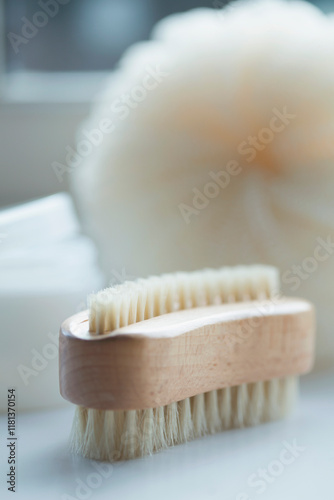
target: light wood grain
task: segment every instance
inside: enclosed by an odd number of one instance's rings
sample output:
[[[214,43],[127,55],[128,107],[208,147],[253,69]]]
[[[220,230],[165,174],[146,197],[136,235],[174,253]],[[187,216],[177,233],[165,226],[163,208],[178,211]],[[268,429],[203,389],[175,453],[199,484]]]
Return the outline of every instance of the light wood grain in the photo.
[[[60,331],[60,390],[63,397],[78,405],[99,409],[141,409],[161,406],[212,390],[246,383],[304,373],[312,368],[314,353],[315,317],[312,304],[300,299],[280,299],[279,301],[247,302],[193,309],[168,314],[144,321],[98,336],[88,331],[88,312],[79,313],[64,322]]]

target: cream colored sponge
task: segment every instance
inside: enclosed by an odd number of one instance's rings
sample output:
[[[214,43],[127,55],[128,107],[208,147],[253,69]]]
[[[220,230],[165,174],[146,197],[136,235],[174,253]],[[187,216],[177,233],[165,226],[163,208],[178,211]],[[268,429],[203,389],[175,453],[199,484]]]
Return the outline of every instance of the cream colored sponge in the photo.
[[[114,283],[120,279],[184,270],[259,262],[274,265],[280,269],[284,294],[304,297],[315,303],[318,313],[318,362],[324,366],[334,361],[334,337],[332,333],[332,319],[334,260],[334,64],[334,20],[307,2],[268,1],[236,2],[225,9],[202,9],[172,16],[158,24],[150,41],[139,44],[127,51],[78,135],[78,155],[70,170],[72,187],[85,229],[97,242],[104,270]]]

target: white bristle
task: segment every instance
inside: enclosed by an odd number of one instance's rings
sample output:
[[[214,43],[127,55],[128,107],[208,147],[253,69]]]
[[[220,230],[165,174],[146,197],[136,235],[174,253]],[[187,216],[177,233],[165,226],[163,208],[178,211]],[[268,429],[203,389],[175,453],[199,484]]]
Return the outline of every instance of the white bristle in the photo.
[[[205,394],[205,408],[207,427],[208,432],[212,434],[219,431],[221,429],[221,425],[218,404],[218,395],[216,389]]]
[[[192,398],[192,414],[193,424],[195,435],[200,436],[204,435],[207,431],[206,419],[205,404],[205,394],[198,394]]]
[[[137,434],[136,432],[138,416],[135,410],[125,412],[124,418],[124,422],[122,432],[122,436],[121,449],[120,451],[122,455],[126,454],[130,458],[135,458],[137,454],[138,443],[137,438]]]
[[[147,409],[142,411],[142,427],[138,427],[135,431],[139,433],[139,438],[138,440],[140,448],[140,455],[152,454],[154,449],[154,440],[155,442],[154,436],[155,426],[154,417],[154,413],[153,409]]]
[[[235,400],[236,409],[235,414],[234,427],[245,427],[245,420],[247,413],[247,408],[249,400],[249,397],[247,384],[242,384],[234,388],[235,392],[234,396]]]
[[[92,459],[112,461],[117,460],[124,460],[153,453],[161,449],[212,433],[233,427],[240,427],[256,425],[260,423],[281,418],[290,413],[296,398],[296,377],[286,377],[286,378],[240,385],[232,388],[226,388],[192,397],[166,406],[148,410],[112,411],[88,410],[78,406],[72,431],[71,450]]]
[[[171,446],[178,443],[178,428],[179,424],[178,419],[178,403],[176,402],[170,404],[165,407],[165,423],[166,441],[168,446]]]
[[[103,411],[77,407],[72,430],[71,445],[72,450],[92,459],[113,461],[132,458],[149,454],[172,445],[225,429],[253,425],[269,420],[280,418],[289,413],[296,398],[297,388],[297,377],[287,377],[268,381],[262,381],[216,390],[152,409],[124,411]],[[176,273],[124,283],[89,296],[89,326],[92,334],[101,335],[127,325],[178,310],[232,302],[266,299],[276,296],[279,289],[278,273],[276,269],[268,266],[241,266],[233,268],[224,268],[217,270],[207,269],[190,273]]]
[[[232,390],[231,386],[218,391],[218,397],[219,405],[220,417],[222,424],[222,429],[229,429],[232,424],[232,398],[231,394]]]
[[[178,431],[180,442],[185,442],[193,437],[193,425],[191,415],[191,407],[190,398],[186,398],[178,403],[178,412],[179,417],[178,420],[179,424]]]
[[[248,411],[248,425],[255,425],[259,423],[263,420],[263,413],[265,406],[264,383],[261,381],[250,385],[250,390],[251,394],[250,395],[250,399]]]
[[[215,304],[269,298],[275,295],[279,288],[278,283],[278,273],[276,269],[268,266],[240,266],[232,268],[224,268],[217,270],[207,269],[190,273],[165,274],[160,277],[153,277],[125,283],[101,291],[89,297],[90,331],[100,334],[133,323],[178,310]]]
[[[138,288],[137,311],[137,320],[136,322],[144,321],[145,319],[145,310],[147,298],[147,287],[139,281]]]
[[[153,416],[155,424],[154,433],[154,449],[157,450],[162,449],[167,447],[167,443],[165,435],[165,422],[164,407],[156,407],[153,412]]]

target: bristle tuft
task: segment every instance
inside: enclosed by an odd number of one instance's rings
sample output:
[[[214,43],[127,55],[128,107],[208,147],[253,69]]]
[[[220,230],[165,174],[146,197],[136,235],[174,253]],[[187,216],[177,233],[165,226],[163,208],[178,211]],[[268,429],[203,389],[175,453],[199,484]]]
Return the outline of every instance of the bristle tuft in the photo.
[[[108,288],[90,296],[88,301],[89,311],[89,327],[91,332],[100,335],[128,325],[167,313],[192,308],[234,302],[270,298],[278,292],[278,274],[276,269],[271,266],[257,266],[241,266],[229,268],[213,269],[207,269],[188,273],[182,272],[128,282]]]
[[[75,419],[72,431],[71,446],[72,451],[83,455],[91,459],[111,461],[124,460],[151,454],[162,449],[232,427],[245,427],[280,418],[290,413],[295,402],[298,384],[296,376],[253,383],[213,391],[195,396],[166,406],[147,410],[113,411],[88,410],[79,406],[76,410]]]

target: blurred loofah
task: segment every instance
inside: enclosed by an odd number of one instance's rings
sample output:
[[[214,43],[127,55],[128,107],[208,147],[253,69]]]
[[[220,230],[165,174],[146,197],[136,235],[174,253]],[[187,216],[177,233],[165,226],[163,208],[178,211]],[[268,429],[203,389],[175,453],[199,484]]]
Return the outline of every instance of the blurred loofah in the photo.
[[[318,365],[326,366],[334,361],[334,336],[332,332],[332,317],[334,261],[334,220],[334,20],[306,2],[271,1],[237,2],[222,10],[202,9],[172,16],[157,25],[151,41],[139,44],[127,51],[85,124],[86,135],[108,118],[112,123],[113,130],[96,136],[96,144],[70,178],[85,229],[97,241],[104,270],[109,277],[125,272],[127,276],[144,276],[155,273],[258,262],[275,265],[281,270],[284,292],[313,300],[318,310]]]

